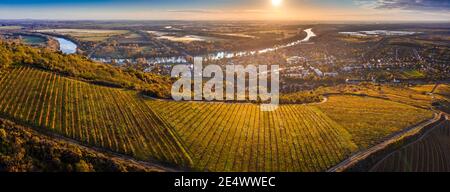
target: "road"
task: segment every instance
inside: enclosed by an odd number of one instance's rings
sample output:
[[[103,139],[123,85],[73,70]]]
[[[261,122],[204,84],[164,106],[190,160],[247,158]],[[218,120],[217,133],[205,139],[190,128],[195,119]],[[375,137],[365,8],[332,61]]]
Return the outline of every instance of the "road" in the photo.
[[[369,157],[373,154],[384,149],[395,142],[406,137],[414,135],[418,133],[425,127],[431,124],[438,122],[443,117],[448,118],[448,116],[443,113],[436,113],[433,119],[426,121],[412,127],[406,129],[392,136],[386,140],[381,143],[374,146],[368,149],[358,152],[327,171],[328,172],[342,172],[353,166],[357,163]]]
[[[374,168],[378,167],[378,165],[390,157],[395,153],[400,150],[408,148],[408,147],[413,145],[423,140],[424,139],[438,127],[442,124],[449,120],[449,118],[448,114],[443,114],[445,118],[445,121],[442,121],[438,124],[432,128],[428,130],[418,138],[414,141],[408,144],[401,147],[400,149],[396,150],[395,150],[387,155],[382,159],[375,164],[369,171],[372,172],[374,171]]]

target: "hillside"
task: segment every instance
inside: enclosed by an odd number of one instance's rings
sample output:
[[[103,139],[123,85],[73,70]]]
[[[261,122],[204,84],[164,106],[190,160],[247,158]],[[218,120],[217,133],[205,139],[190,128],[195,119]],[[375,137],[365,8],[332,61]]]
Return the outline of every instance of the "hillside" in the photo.
[[[326,103],[314,105],[283,105],[277,110],[273,112],[261,112],[256,104],[240,104],[148,101],[147,103],[170,122],[175,128],[190,150],[194,159],[196,169],[216,171],[323,171],[338,163],[359,149],[363,149],[402,129],[432,117],[432,112],[403,104],[375,98],[367,98],[352,96],[333,96]]]
[[[450,150],[450,121],[446,120],[438,125],[429,133],[417,141],[394,152],[373,167],[370,171],[377,172],[446,172],[450,171],[450,157],[448,153]]]
[[[15,67],[0,75],[0,116],[34,127],[39,130],[54,132],[66,137],[75,139],[88,146],[94,146],[129,155],[138,159],[184,167],[191,167],[197,170],[224,171],[323,171],[343,160],[359,148],[363,148],[396,131],[430,117],[431,112],[403,104],[376,99],[362,99],[358,97],[345,98],[346,96],[331,97],[325,104],[311,105],[284,105],[276,112],[260,112],[259,107],[253,104],[234,104],[175,102],[144,99],[136,92],[90,84],[45,71],[28,67]],[[369,129],[375,134],[365,134]],[[398,119],[409,119],[404,121]]]
[[[61,75],[96,84],[114,87],[130,89],[140,91],[145,94],[150,96],[164,98],[170,97],[171,79],[166,77],[148,73],[139,72],[135,70],[126,68],[121,68],[94,62],[79,55],[66,55],[46,49],[39,49],[15,43],[4,42],[0,40],[0,69],[6,69],[12,66],[21,65],[25,65],[31,67],[43,69],[57,73]]]
[[[189,148],[195,160],[195,167],[200,170],[221,171],[321,171],[332,165],[337,163],[356,149],[347,131],[329,118],[315,107],[299,105],[286,105],[273,112],[261,112],[258,105],[250,104],[226,104],[190,103],[155,101],[148,101],[149,106],[156,109],[174,126]]]
[[[371,83],[362,83],[354,85],[352,84],[347,84],[331,87],[319,88],[316,92],[320,94],[332,95],[334,94],[341,95],[343,94],[347,95],[364,96],[368,96],[396,102],[425,109],[430,109],[433,101],[433,97],[423,92],[415,90],[405,86],[400,85],[396,86],[382,85],[378,85]]]
[[[94,171],[101,172],[146,172],[165,171],[157,167],[146,165],[119,157],[106,154],[71,143],[40,134],[28,128],[16,124],[7,120],[0,119],[0,171],[17,172],[39,172],[43,171],[48,172],[55,172],[59,171],[72,172],[90,172]]]
[[[75,139],[87,145],[101,147],[132,156],[142,160],[157,161],[189,167],[190,161],[179,140],[174,134],[171,127],[166,124],[152,109],[146,106],[136,92],[100,86],[87,83],[29,67],[15,67],[2,74],[0,78],[0,115],[21,123],[40,129],[55,132],[67,137]]]
[[[417,108],[401,103],[370,97],[350,96],[345,95],[343,96],[331,96],[327,103],[317,106],[332,119],[337,122],[350,132],[355,143],[362,148],[366,148],[378,142],[379,138],[382,138],[427,119],[431,119],[433,116],[432,112],[423,109]]]
[[[83,145],[126,155],[141,160],[189,170],[212,171],[324,171],[340,162],[355,152],[377,143],[389,135],[416,124],[432,117],[430,97],[412,89],[356,85],[319,90],[327,97],[324,103],[303,105],[295,104],[282,105],[279,109],[273,112],[260,112],[258,105],[239,103],[180,102],[151,99],[143,95],[154,95],[158,93],[142,87],[160,87],[160,81],[165,88],[171,81],[159,76],[140,73],[91,62],[78,56],[58,54],[19,45],[3,44],[1,54],[7,55],[3,66],[0,75],[0,117],[31,128],[39,132],[53,134],[75,140]],[[287,100],[297,101],[301,95],[295,94]],[[315,93],[307,96],[314,99],[319,97]]]

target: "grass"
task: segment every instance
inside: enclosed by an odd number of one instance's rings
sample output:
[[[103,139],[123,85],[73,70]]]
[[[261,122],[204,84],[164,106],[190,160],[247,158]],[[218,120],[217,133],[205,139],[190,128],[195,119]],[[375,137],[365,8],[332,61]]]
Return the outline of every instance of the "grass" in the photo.
[[[42,44],[46,43],[46,39],[42,38],[43,37],[31,36],[21,36],[24,42],[24,43],[34,45]]]

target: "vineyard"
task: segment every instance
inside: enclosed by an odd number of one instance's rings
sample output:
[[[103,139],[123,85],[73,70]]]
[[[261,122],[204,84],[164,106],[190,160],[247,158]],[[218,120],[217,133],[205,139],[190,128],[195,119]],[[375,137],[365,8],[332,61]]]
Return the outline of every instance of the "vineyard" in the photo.
[[[278,110],[271,112],[262,112],[257,104],[246,104],[190,102],[179,102],[149,99],[144,98],[135,91],[99,86],[30,67],[21,67],[10,68],[0,75],[0,116],[40,130],[70,138],[84,144],[131,156],[141,160],[161,162],[202,171],[324,171],[340,162],[356,151],[364,148],[395,132],[431,117],[433,112],[396,102],[367,97],[347,96],[330,96],[327,102],[313,105],[282,105]]]
[[[396,102],[368,97],[350,96],[333,96],[329,98],[328,102],[317,106],[332,119],[347,129],[352,136],[355,143],[363,148],[365,148],[377,143],[380,138],[386,137],[405,128],[416,124],[421,121],[433,118],[433,112],[426,110],[412,107],[408,105]]]
[[[220,103],[216,104],[200,103],[187,103],[156,101],[149,101],[150,107],[156,109],[174,125],[192,153],[196,163],[196,168],[200,170],[221,171],[322,171],[340,161],[357,148],[351,141],[351,137],[345,129],[333,121],[315,107],[300,105],[286,105],[273,112],[261,112],[258,105],[248,104],[230,104]]]
[[[0,117],[0,172],[159,172],[166,171],[166,169],[150,163],[144,163],[131,160],[128,158],[101,152],[101,151],[82,146],[72,142],[49,136],[40,133],[28,127],[21,126]]]
[[[434,130],[422,139],[395,152],[383,160],[374,167],[373,167],[371,171],[378,172],[438,172],[450,171],[450,156],[448,153],[450,150],[450,121],[447,120],[442,122],[434,128]]]
[[[323,171],[341,161],[360,148],[364,148],[373,143],[405,127],[415,124],[432,116],[431,112],[406,105],[379,99],[354,97],[350,96],[332,96],[326,104],[312,105],[283,105],[277,110],[273,112],[260,112],[258,105],[246,104],[208,103],[152,101],[146,102],[168,120],[174,126],[192,153],[196,169],[215,171]],[[403,113],[398,113],[399,109]]]
[[[320,88],[317,92],[324,94],[342,94],[362,96],[367,96],[379,98],[396,102],[425,109],[429,109],[433,100],[433,97],[425,92],[417,89],[413,87],[413,88],[398,86],[376,85],[372,84],[350,85],[341,85],[333,87],[328,87]],[[431,91],[432,88],[428,90]]]
[[[180,141],[175,135],[171,127],[167,124],[132,91],[126,91],[94,85],[66,78],[58,75],[27,67],[16,67],[0,76],[0,115],[33,127],[55,132],[67,137],[75,139],[84,144],[112,150],[112,151],[130,155],[143,160],[152,160],[160,162],[166,162],[183,166],[190,166],[191,162]]]

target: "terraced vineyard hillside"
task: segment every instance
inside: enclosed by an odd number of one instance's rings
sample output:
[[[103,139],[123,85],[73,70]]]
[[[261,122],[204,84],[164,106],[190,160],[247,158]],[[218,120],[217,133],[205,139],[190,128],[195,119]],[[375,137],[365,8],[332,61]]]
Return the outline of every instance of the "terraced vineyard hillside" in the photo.
[[[345,129],[333,121],[315,107],[299,105],[286,105],[273,112],[261,112],[258,105],[248,104],[233,104],[187,103],[156,101],[149,101],[149,105],[156,109],[170,121],[177,129],[180,135],[185,141],[192,153],[196,163],[195,167],[200,170],[223,171],[319,171],[324,170],[328,167],[337,163],[357,148],[352,142],[351,137]]]
[[[120,153],[127,154],[142,160],[152,160],[176,164],[180,166],[190,166],[191,162],[180,141],[175,135],[171,127],[167,124],[133,92],[99,86],[86,83],[28,67],[19,67],[3,73],[0,77],[0,114],[5,117],[41,129],[55,132],[67,137],[75,139],[85,144],[112,150]]]
[[[353,137],[355,143],[363,149],[379,142],[379,139],[387,136],[392,133],[400,131],[405,128],[412,126],[426,119],[430,119],[434,116],[432,112],[419,108],[412,107],[408,105],[388,100],[374,98],[370,97],[350,96],[344,95],[346,96],[331,96],[327,102],[318,106],[324,113],[347,129]]]
[[[138,159],[168,163],[182,167],[205,171],[324,171],[348,157],[351,153],[364,148],[395,132],[431,117],[432,112],[396,102],[380,99],[351,96],[332,96],[327,103],[312,105],[283,105],[275,112],[261,112],[258,105],[248,104],[177,102],[148,99],[141,97],[137,92],[95,85],[72,79],[49,72],[23,66],[7,69],[0,76],[0,116],[47,132],[53,132],[68,138],[74,139],[86,145],[97,147],[132,156]],[[365,131],[371,131],[376,134],[367,135]]]
[[[195,162],[195,168],[200,170],[223,171],[323,171],[340,162],[358,149],[367,147],[369,143],[374,143],[387,136],[408,126],[432,117],[432,112],[402,104],[379,99],[342,96],[330,97],[331,102],[317,105],[283,105],[277,110],[273,112],[260,112],[258,105],[248,104],[206,103],[184,102],[150,101],[146,103],[166,117],[179,133],[191,152]],[[338,111],[331,110],[333,105],[340,107],[344,105],[343,111]],[[376,132],[375,136],[365,134],[369,129],[374,129],[371,133]],[[379,115],[386,112],[388,115]]]
[[[450,150],[450,121],[446,120],[439,124],[430,133],[420,140],[397,151],[392,154],[373,167],[371,171],[378,172],[441,172],[450,171],[450,156],[448,153]]]

